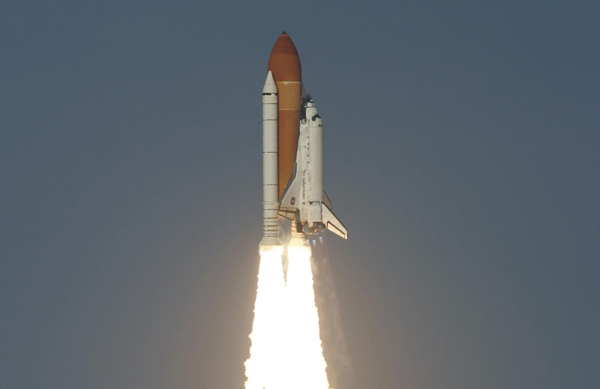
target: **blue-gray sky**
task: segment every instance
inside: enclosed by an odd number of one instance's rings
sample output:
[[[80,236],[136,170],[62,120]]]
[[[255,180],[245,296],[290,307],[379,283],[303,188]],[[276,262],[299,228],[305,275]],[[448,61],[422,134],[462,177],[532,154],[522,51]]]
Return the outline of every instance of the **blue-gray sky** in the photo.
[[[300,52],[304,82],[325,122],[325,186],[336,212],[351,232],[349,242],[325,235],[351,369],[340,379],[338,389],[391,388],[600,388],[600,311],[600,152],[600,7],[598,2],[512,1],[491,4],[474,1],[346,2],[253,2],[61,1],[8,1],[0,14],[0,388],[184,388],[242,388],[256,286],[261,215],[261,94],[270,49],[283,29],[289,33]]]

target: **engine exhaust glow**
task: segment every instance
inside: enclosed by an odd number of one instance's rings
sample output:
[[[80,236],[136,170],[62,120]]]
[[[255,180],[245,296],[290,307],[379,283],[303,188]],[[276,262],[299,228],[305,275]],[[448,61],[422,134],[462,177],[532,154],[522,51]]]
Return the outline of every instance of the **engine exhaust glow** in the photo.
[[[258,286],[254,312],[255,313],[251,338],[250,357],[245,363],[247,380],[245,385],[246,389],[285,388],[285,348],[281,340],[285,338],[285,325],[282,311],[285,305],[285,288],[282,261],[282,246],[274,246],[260,250],[261,257],[258,278]]]
[[[262,250],[254,320],[251,338],[250,358],[246,362],[246,389],[329,389],[325,363],[320,337],[318,312],[316,307],[310,258],[311,254],[310,247],[300,247],[290,246],[288,252],[287,286],[285,285],[281,258],[281,248]]]

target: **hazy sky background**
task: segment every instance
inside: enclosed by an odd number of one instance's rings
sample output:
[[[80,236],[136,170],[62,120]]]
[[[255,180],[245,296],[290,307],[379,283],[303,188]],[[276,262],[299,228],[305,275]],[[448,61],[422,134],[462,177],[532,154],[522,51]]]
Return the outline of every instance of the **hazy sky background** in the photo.
[[[292,36],[300,54],[305,85],[316,101],[325,127],[325,186],[335,211],[349,229],[350,241],[324,235],[352,370],[340,379],[338,389],[395,388],[598,388],[600,359],[600,2],[508,1],[489,5],[479,1],[343,2],[279,2],[35,1],[4,1],[0,18],[0,388],[160,389],[242,389],[253,314],[261,223],[261,93],[271,46],[284,29]]]

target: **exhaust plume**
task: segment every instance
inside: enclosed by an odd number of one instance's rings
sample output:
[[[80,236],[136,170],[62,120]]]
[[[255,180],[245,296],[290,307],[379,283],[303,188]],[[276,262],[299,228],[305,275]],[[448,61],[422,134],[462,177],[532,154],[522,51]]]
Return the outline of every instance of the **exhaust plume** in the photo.
[[[257,294],[254,312],[254,319],[252,332],[249,336],[251,340],[250,357],[245,363],[247,380],[245,385],[246,389],[285,388],[285,356],[286,348],[282,341],[286,337],[284,317],[282,311],[285,304],[285,288],[282,264],[282,246],[271,246],[260,250],[261,259],[259,269]]]

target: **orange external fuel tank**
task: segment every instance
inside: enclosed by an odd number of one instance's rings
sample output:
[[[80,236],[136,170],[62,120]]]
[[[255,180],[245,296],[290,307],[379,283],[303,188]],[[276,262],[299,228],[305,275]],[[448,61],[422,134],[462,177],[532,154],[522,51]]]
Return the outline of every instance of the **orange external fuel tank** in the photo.
[[[278,90],[278,191],[278,196],[281,196],[292,174],[296,157],[301,99],[302,88],[301,67],[297,49],[289,36],[284,31],[276,42],[271,52],[268,64],[268,68],[273,74]]]

